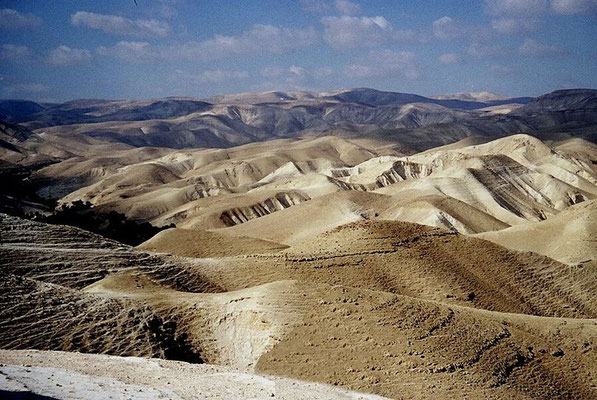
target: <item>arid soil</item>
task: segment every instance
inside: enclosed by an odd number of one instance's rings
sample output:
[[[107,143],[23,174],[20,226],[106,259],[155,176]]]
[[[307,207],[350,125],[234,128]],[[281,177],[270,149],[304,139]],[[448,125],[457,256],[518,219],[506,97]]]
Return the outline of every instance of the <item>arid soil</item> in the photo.
[[[446,145],[417,152],[385,137],[313,134],[260,142],[257,136],[242,146],[226,148],[135,147],[121,143],[111,145],[101,137],[112,124],[134,126],[133,139],[155,140],[166,133],[154,115],[122,124],[109,120],[46,128],[56,115],[45,114],[35,134],[10,125],[4,132],[21,147],[0,151],[7,172],[22,164],[24,201],[12,192],[0,197],[11,204],[5,209],[41,210],[41,198],[56,197],[59,204],[88,200],[96,211],[124,213],[126,218],[162,226],[176,223],[135,248],[77,228],[0,214],[0,391],[18,391],[54,398],[71,398],[64,387],[74,387],[72,398],[298,398],[365,399],[377,397],[417,399],[597,399],[597,146],[577,136],[552,133],[546,141],[522,133],[501,138],[447,132],[437,139],[422,125],[416,134]],[[496,118],[505,112],[521,124],[537,104],[496,106],[464,113]],[[170,124],[184,124],[197,118],[211,120],[203,102],[179,105],[199,109],[198,114],[167,117]],[[247,103],[235,109],[246,119],[248,110],[264,107],[241,95],[226,100]],[[358,96],[359,91],[334,94],[335,113],[344,110],[342,96]],[[432,103],[409,108],[437,115],[439,104]],[[239,141],[221,130],[219,140]]]
[[[536,254],[514,252],[485,241],[441,229],[400,222],[359,222],[346,225],[287,249],[272,253],[213,258],[184,258],[161,255],[151,256],[106,240],[91,234],[83,235],[74,228],[46,225],[2,216],[2,260],[8,260],[2,282],[2,349],[42,349],[166,358],[191,362],[227,365],[243,371],[287,376],[395,398],[475,397],[480,398],[590,398],[595,396],[597,319],[595,272],[586,268],[572,267]],[[77,253],[77,270],[63,262],[50,262],[43,255]],[[134,261],[127,265],[118,263],[118,255],[126,251]],[[27,247],[36,256],[24,259],[20,256]]]

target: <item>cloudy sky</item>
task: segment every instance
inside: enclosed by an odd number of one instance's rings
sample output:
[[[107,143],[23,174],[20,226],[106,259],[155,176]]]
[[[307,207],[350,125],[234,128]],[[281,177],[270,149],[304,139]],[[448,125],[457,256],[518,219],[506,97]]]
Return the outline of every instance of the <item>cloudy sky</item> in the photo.
[[[62,101],[77,98],[142,98],[172,96],[204,97],[223,93],[276,90],[321,90],[354,87],[365,87],[430,95],[458,92],[488,90],[505,96],[537,95],[561,88],[578,87],[597,88],[597,0],[362,0],[137,0],[138,6],[131,0],[80,0],[46,1],[0,0],[0,97],[30,99],[41,101]]]

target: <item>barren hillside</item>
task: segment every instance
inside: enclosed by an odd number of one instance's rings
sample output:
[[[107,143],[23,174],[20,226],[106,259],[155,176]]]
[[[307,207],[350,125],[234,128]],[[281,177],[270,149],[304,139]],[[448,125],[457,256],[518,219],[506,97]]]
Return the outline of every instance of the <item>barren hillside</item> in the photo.
[[[594,395],[595,363],[593,347],[596,327],[594,298],[597,290],[594,271],[573,268],[531,253],[516,253],[485,241],[464,237],[449,231],[398,222],[351,223],[281,252],[214,259],[167,258],[148,255],[72,228],[46,225],[3,216],[1,253],[5,262],[3,278],[2,347],[6,349],[47,349],[158,357],[231,366],[242,370],[281,375],[321,382],[390,397],[482,396],[543,398],[562,397],[589,397]],[[48,256],[62,254],[66,259],[48,262]],[[64,270],[67,259],[73,258],[73,268]],[[3,353],[3,359],[14,359],[13,353]],[[119,260],[127,253],[128,264]]]
[[[597,399],[597,247],[596,243],[597,151],[594,140],[595,90],[558,91],[538,98],[502,98],[489,93],[463,93],[435,98],[363,89],[318,93],[301,91],[234,94],[202,100],[179,98],[148,100],[79,100],[56,105],[0,101],[0,115],[12,122],[0,125],[0,177],[5,188],[0,197],[0,261],[0,393],[20,392],[25,396],[67,397],[66,386],[89,397],[172,398],[315,398],[348,399],[398,398]],[[153,237],[134,248],[91,232],[126,232],[126,226],[145,226]],[[56,217],[72,203],[86,210],[91,226]],[[84,226],[87,231],[55,222]]]

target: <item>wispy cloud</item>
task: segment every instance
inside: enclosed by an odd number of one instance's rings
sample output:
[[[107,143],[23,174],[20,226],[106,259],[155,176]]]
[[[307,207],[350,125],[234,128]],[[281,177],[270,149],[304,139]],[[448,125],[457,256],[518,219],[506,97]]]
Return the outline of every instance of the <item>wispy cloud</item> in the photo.
[[[361,6],[357,3],[349,0],[300,0],[299,2],[302,9],[307,12],[321,14],[329,14],[335,11],[342,15],[352,16],[361,14],[362,12]]]
[[[170,19],[178,17],[178,11],[175,6],[181,1],[179,0],[159,0],[157,7],[159,13],[165,18]]]
[[[402,76],[411,79],[416,79],[421,76],[421,72],[417,64],[417,57],[413,52],[405,51],[396,51],[387,50],[374,50],[369,53],[366,58],[356,63],[348,65],[345,69],[345,75],[351,78],[367,79],[372,78],[385,78],[397,76]]]
[[[32,62],[34,58],[34,53],[29,47],[25,46],[10,44],[4,44],[0,49],[0,60],[10,62],[23,64],[25,63]]]
[[[459,64],[463,63],[463,58],[457,54],[453,53],[447,53],[440,55],[438,58],[438,62],[439,62],[444,65]]]
[[[276,67],[268,67],[264,68],[260,71],[262,76],[268,79],[268,83],[260,85],[263,88],[275,89],[277,84],[278,88],[283,88],[295,90],[309,89],[315,86],[319,86],[320,81],[331,77],[336,74],[332,68],[326,67],[322,67],[310,69],[295,65],[286,68]]]
[[[499,0],[486,0],[485,6],[485,10],[489,15],[498,16],[508,16],[518,18],[535,17],[548,14],[552,12],[557,14],[570,15],[582,14],[586,15],[597,14],[597,1],[593,0]]]
[[[324,14],[330,11],[332,7],[331,6],[329,1],[325,0],[300,0],[299,2],[302,9],[305,11],[313,13]]]
[[[260,70],[260,72],[263,77],[270,78],[275,78],[280,76],[285,72],[285,68],[275,67],[266,67]]]
[[[492,21],[492,26],[495,31],[499,33],[512,35],[525,33],[537,30],[547,16],[551,14],[572,15],[582,14],[586,15],[597,14],[597,0],[486,0],[485,5],[485,12],[495,18]]]
[[[443,17],[438,19],[433,22],[433,30],[434,36],[440,39],[445,40],[449,40],[458,38],[462,37],[466,35],[470,32],[470,27],[448,16]]]
[[[555,46],[544,44],[532,39],[526,39],[519,49],[520,54],[537,57],[544,57],[561,56],[567,54],[565,50]]]
[[[0,9],[0,29],[6,30],[29,29],[37,27],[41,25],[42,21],[40,18],[32,14],[25,13],[21,13],[13,9],[3,8],[5,9]]]
[[[120,41],[111,47],[100,46],[97,50],[98,55],[113,57],[130,62],[143,62],[160,59],[164,57],[163,52],[153,48],[148,42],[128,41]]]
[[[4,87],[0,89],[0,93],[2,93],[2,96],[12,98],[38,98],[42,95],[45,95],[50,89],[48,86],[40,83],[24,83],[20,84],[16,84]]]
[[[494,64],[490,66],[489,70],[493,73],[499,75],[506,75],[512,73],[512,69],[510,67],[500,64]]]
[[[167,23],[153,19],[145,20],[141,19],[133,20],[119,16],[100,14],[82,11],[79,11],[71,16],[71,23],[75,26],[83,26],[92,29],[97,29],[109,34],[130,36],[139,37],[166,37],[170,32],[170,27]]]
[[[360,5],[349,0],[336,0],[335,2],[335,6],[338,11],[343,15],[346,15],[351,16],[360,14],[362,12],[361,9]]]
[[[597,14],[597,1],[593,0],[551,0],[551,6],[553,11],[559,14],[569,15],[580,14],[593,14],[593,15]]]
[[[393,42],[411,42],[416,40],[415,35],[412,31],[406,30],[395,30],[392,26],[383,16],[369,17],[361,17],[344,16],[340,17],[325,17],[321,20],[324,27],[323,38],[331,46],[338,49],[360,47],[374,47]]]
[[[492,20],[492,28],[499,33],[513,35],[535,31],[541,25],[541,21],[537,18],[530,17],[526,18],[500,18]]]
[[[510,49],[498,44],[488,43],[484,43],[475,41],[468,47],[467,52],[470,55],[476,57],[499,57],[506,56],[512,53],[511,49]]]
[[[134,62],[141,62],[155,60],[161,60],[184,59],[198,61],[207,61],[240,55],[251,56],[274,53],[279,54],[291,51],[312,45],[317,39],[317,34],[313,28],[296,29],[275,27],[270,25],[254,25],[251,29],[236,36],[216,35],[212,38],[201,42],[192,41],[165,46],[152,45],[147,42],[133,41],[120,41],[115,46],[98,48],[98,55],[111,56]]]
[[[85,64],[90,62],[92,58],[90,51],[85,49],[72,48],[64,45],[60,45],[49,52],[47,59],[47,63],[54,65],[68,65]]]

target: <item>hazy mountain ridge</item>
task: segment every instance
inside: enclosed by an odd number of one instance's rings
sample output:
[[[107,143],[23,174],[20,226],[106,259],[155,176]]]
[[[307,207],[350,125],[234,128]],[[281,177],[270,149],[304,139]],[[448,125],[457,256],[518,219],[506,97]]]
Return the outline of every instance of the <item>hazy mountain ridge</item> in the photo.
[[[581,109],[592,110],[597,110],[597,90],[589,89],[567,89],[565,90],[558,90],[532,99],[514,113],[517,114],[527,114],[535,112],[577,110]]]
[[[531,133],[543,138],[550,138],[554,132],[566,130],[577,136],[594,140],[594,130],[573,132],[572,130],[590,128],[597,124],[597,111],[594,106],[597,97],[596,90],[580,90],[560,91],[540,97],[527,105],[515,104],[504,111],[492,112],[492,108],[518,99],[508,99],[485,103],[466,103],[464,108],[461,100],[437,100],[409,94],[376,91],[371,89],[356,89],[324,93],[290,92],[243,93],[208,99],[211,103],[198,100],[173,98],[154,100],[109,101],[105,100],[79,100],[51,106],[43,111],[26,116],[13,115],[13,119],[30,120],[21,124],[30,128],[43,126],[33,131],[55,146],[62,146],[74,140],[79,144],[62,149],[70,153],[88,142],[118,143],[131,147],[154,146],[177,148],[202,147],[227,147],[280,138],[297,138],[307,136],[337,135],[344,137],[385,137],[394,141],[398,148],[413,152],[451,143],[469,136],[483,136],[490,139],[515,133]],[[59,157],[59,151],[52,154]]]
[[[331,93],[301,92],[278,92],[248,93],[218,96],[204,100],[174,97],[150,100],[110,100],[88,99],[74,100],[59,104],[50,104],[44,105],[29,101],[9,100],[0,100],[0,118],[9,122],[28,123],[33,129],[42,127],[71,124],[172,118],[188,114],[207,108],[211,105],[237,104],[252,105],[280,105],[286,103],[291,104],[297,102],[316,103],[353,103],[369,106],[402,105],[413,103],[424,103],[435,104],[454,109],[471,110],[504,103],[506,99],[483,101],[467,101],[456,99],[438,99],[411,94],[380,91],[366,88],[359,88]],[[507,99],[511,102],[526,103],[530,98]]]
[[[74,100],[63,103],[43,105],[25,101],[11,100],[5,101],[0,99],[0,115],[4,116],[4,120],[16,123],[26,123],[32,129],[49,126],[82,123],[92,123],[110,121],[131,121],[164,118],[172,118],[192,113],[207,108],[210,104],[196,99],[178,98],[165,98],[152,100],[114,100],[86,99]]]
[[[442,95],[432,96],[432,98],[439,99],[453,99],[469,101],[477,101],[482,102],[507,100],[512,98],[505,96],[498,95],[494,93],[486,91],[482,91],[480,92],[466,92],[447,94]]]

